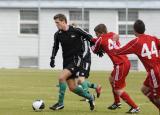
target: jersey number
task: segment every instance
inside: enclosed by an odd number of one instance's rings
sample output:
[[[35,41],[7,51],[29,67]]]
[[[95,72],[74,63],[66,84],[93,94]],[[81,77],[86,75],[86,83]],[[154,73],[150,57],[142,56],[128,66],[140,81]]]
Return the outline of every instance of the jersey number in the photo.
[[[114,48],[119,48],[116,43],[117,42],[112,41],[114,40],[108,39],[108,49],[111,50]]]
[[[155,56],[158,57],[158,52],[154,41],[152,41],[151,46],[151,51],[149,51],[149,49],[146,43],[144,43],[142,48],[141,55],[142,57],[146,57],[147,55],[148,59],[149,59],[153,58],[150,56],[153,54],[157,55]]]

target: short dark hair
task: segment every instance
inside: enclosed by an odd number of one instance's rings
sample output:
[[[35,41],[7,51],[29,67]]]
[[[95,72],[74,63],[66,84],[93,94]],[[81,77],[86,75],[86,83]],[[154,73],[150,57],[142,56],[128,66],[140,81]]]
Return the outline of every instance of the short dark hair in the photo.
[[[59,19],[61,21],[65,21],[67,24],[67,19],[65,15],[63,14],[57,14],[54,16],[54,20]]]
[[[145,31],[145,25],[143,21],[138,19],[139,20],[136,20],[133,27],[134,27],[134,31],[138,33],[139,34],[143,34]]]
[[[107,26],[106,28],[105,24],[101,24],[97,25],[94,29],[94,31],[100,33],[100,34],[105,33],[107,33]]]

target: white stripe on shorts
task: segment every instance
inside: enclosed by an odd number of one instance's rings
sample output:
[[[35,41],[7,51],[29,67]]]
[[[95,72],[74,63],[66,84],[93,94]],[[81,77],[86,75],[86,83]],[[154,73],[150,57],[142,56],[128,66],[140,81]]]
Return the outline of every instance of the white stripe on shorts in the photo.
[[[158,88],[158,85],[157,80],[155,76],[154,71],[155,70],[151,69],[151,76],[153,83],[154,88]]]
[[[79,76],[79,72],[80,74],[79,70],[76,74],[76,76]]]
[[[118,81],[119,73],[119,65],[117,65],[116,68],[115,81]]]

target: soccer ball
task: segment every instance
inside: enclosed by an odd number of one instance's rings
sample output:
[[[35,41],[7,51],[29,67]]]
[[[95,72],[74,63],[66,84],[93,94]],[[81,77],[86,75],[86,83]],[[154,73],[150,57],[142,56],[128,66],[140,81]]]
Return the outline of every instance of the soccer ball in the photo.
[[[42,111],[45,107],[44,101],[40,99],[41,100],[37,100],[33,101],[32,106],[33,110],[36,111]]]

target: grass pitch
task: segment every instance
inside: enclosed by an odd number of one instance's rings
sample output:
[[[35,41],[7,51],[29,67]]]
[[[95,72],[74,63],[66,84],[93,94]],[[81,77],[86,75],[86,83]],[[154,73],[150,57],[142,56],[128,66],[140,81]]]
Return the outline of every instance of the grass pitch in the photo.
[[[126,113],[125,112],[129,110],[129,106],[122,101],[122,108],[114,111],[110,110],[107,110],[107,106],[108,106],[113,103],[113,99],[108,79],[110,72],[91,72],[89,79],[92,82],[98,83],[102,85],[103,89],[102,93],[99,99],[96,99],[96,106],[95,111],[90,112],[89,107],[89,103],[85,102],[78,101],[82,98],[72,93],[67,89],[65,97],[65,106],[63,110],[57,111],[53,111],[48,109],[49,106],[57,102],[58,92],[58,88],[55,86],[58,84],[57,77],[59,75],[59,71],[26,69],[14,69],[10,70],[6,69],[1,69],[0,72],[0,115],[125,115]],[[135,101],[140,107],[142,111],[137,115],[158,115],[158,111],[148,100],[140,91],[140,88],[145,78],[145,73],[143,72],[130,72],[127,78],[127,85],[126,90]],[[45,102],[46,107],[45,108],[42,112],[34,112],[32,109],[32,102],[36,99],[43,99]],[[95,93],[94,89],[90,89],[90,92]]]

